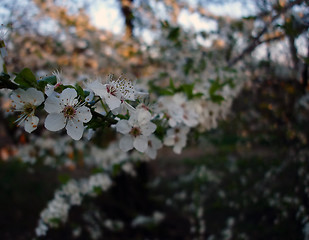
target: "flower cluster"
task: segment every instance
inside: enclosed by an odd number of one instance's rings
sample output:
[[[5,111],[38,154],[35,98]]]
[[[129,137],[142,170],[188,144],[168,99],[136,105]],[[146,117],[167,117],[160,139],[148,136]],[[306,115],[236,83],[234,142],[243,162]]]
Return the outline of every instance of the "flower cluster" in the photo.
[[[130,116],[129,120],[121,120],[116,124],[116,128],[118,132],[119,132],[125,135],[120,139],[119,146],[123,151],[128,151],[134,148],[140,152],[151,152],[150,148],[157,149],[157,147],[159,140],[157,140],[156,144],[152,145],[153,141],[149,139],[157,139],[152,135],[157,127],[151,120],[151,114],[146,108],[140,107]],[[150,153],[151,156],[155,155],[155,153]]]
[[[92,175],[90,178],[81,179],[77,181],[76,180],[72,180],[67,183],[59,190],[55,192],[54,197],[48,204],[48,207],[41,212],[41,217],[38,223],[38,225],[35,231],[36,231],[37,236],[41,236],[45,235],[49,227],[55,227],[60,223],[66,221],[70,207],[74,205],[80,205],[84,196],[96,196],[99,188],[102,191],[107,191],[112,185],[112,181],[108,175],[99,173],[101,174]]]
[[[209,99],[208,93],[204,86],[191,87],[190,98],[185,93],[178,90],[172,95],[161,96],[150,108],[140,101],[147,93],[138,91],[132,81],[121,76],[115,80],[111,74],[106,83],[96,80],[87,84],[85,90],[78,86],[64,85],[59,71],[53,72],[54,81],[47,80],[44,88],[35,87],[14,90],[11,95],[12,109],[21,113],[17,121],[19,125],[24,125],[26,131],[30,133],[36,129],[39,123],[39,118],[34,115],[37,108],[44,109],[48,114],[44,122],[45,128],[51,131],[58,131],[65,128],[68,135],[75,140],[81,140],[86,125],[92,135],[100,125],[104,126],[104,122],[115,127],[116,131],[123,135],[119,139],[119,148],[125,152],[135,149],[139,152],[145,154],[151,159],[155,159],[158,151],[164,145],[172,147],[175,153],[179,154],[186,145],[190,129],[195,128],[202,130],[213,128],[217,126],[217,121],[225,117],[235,94],[230,87],[225,86],[220,93],[225,101],[216,103]],[[156,131],[160,123],[160,134]],[[164,131],[162,136],[162,126]]]

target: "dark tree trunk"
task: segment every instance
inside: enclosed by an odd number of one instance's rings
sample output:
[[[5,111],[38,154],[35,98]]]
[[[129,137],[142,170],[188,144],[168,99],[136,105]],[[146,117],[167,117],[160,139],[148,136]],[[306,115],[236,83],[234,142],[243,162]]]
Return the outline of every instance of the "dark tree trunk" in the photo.
[[[295,44],[295,37],[291,36],[288,36],[289,46],[292,59],[293,63],[293,68],[296,73],[298,72],[299,60],[297,54],[297,48]]]
[[[132,5],[134,1],[135,0],[119,0],[121,6],[121,11],[125,19],[125,39],[129,39],[133,37],[133,33],[134,25],[133,23],[134,17],[132,9]]]

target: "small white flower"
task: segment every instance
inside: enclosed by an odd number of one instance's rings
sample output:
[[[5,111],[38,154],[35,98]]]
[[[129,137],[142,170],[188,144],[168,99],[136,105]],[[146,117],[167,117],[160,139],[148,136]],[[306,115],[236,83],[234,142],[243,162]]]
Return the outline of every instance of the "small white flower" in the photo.
[[[148,141],[148,147],[146,151],[145,150],[146,155],[148,155],[151,159],[155,159],[157,155],[157,150],[161,148],[162,148],[162,144],[160,140],[152,134],[152,135],[149,136]]]
[[[55,92],[55,89],[61,85],[62,83],[61,77],[61,73],[57,70],[53,71],[52,74],[56,77],[57,81],[57,83],[55,85],[49,84],[46,85],[45,89],[45,93],[48,97],[55,94],[59,94]]]
[[[121,166],[123,171],[127,173],[128,174],[129,174],[134,177],[135,175],[136,177],[136,172],[134,168],[134,166],[131,162],[127,162],[125,163]]]
[[[121,76],[117,79],[113,79],[113,75],[109,75],[109,81],[105,84],[103,84],[97,80],[89,84],[87,87],[93,91],[97,95],[101,97],[107,104],[111,111],[115,114],[123,113],[127,111],[133,112],[136,110],[130,105],[125,101],[135,101],[138,95],[145,96],[146,93],[140,93],[135,90],[133,83],[129,80]]]
[[[168,129],[167,134],[167,135],[164,139],[164,144],[167,146],[173,146],[173,151],[178,154],[180,154],[182,150],[182,148],[186,146],[187,136],[188,133],[190,129],[186,126],[180,126],[182,127],[177,127],[170,129]]]
[[[112,184],[112,180],[111,179],[107,174],[100,173],[98,174],[92,175],[89,179],[89,188],[90,188],[92,192],[94,188],[97,187],[98,187],[104,191],[106,191],[110,188]]]
[[[121,120],[116,124],[116,128],[119,133],[125,134],[120,140],[120,149],[126,152],[134,148],[141,152],[145,152],[148,147],[148,138],[156,129],[156,125],[149,120],[151,120],[151,116],[150,112],[142,108],[136,110],[135,114],[132,114],[129,120]]]
[[[13,91],[12,95],[11,95],[13,111],[20,112],[21,112],[18,119],[15,121],[17,122],[19,126],[23,124],[26,132],[30,133],[36,129],[39,121],[39,118],[35,116],[34,115],[37,106],[41,105],[44,100],[44,96],[43,93],[33,88],[30,88],[26,90],[20,89]]]
[[[117,90],[111,85],[109,84],[104,84],[104,85],[97,80],[88,85],[87,87],[92,90],[95,94],[101,97],[107,103],[108,107],[112,110],[117,108],[120,107],[121,102],[118,96]]]
[[[39,223],[36,229],[35,228],[36,235],[40,237],[41,236],[45,236],[48,229],[48,227],[40,218]]]
[[[173,96],[173,98],[175,105],[180,106],[182,109],[181,114],[182,112],[182,122],[189,127],[194,127],[198,125],[199,121],[198,122],[198,117],[199,117],[196,111],[195,112],[195,107],[196,103],[193,101],[187,101],[187,99],[185,95],[183,94],[177,94]]]
[[[171,127],[175,127],[176,125],[181,123],[183,119],[182,117],[183,115],[183,110],[179,105],[175,104],[175,103],[172,96],[163,96],[165,97],[160,97],[158,100],[157,108],[156,112],[161,113],[161,112],[165,113],[166,117],[168,118],[168,122]]]
[[[198,125],[199,121],[198,122],[198,117],[199,117],[195,109],[195,105],[197,105],[192,101],[187,101],[187,97],[183,94],[179,93],[172,96],[166,96],[159,98],[157,107],[157,111],[158,113],[163,112],[168,119],[168,122],[171,127],[175,127],[180,124],[184,123],[186,125],[190,127],[194,127]]]
[[[49,114],[45,120],[45,126],[48,130],[53,131],[57,131],[65,127],[67,131],[67,134],[75,140],[79,140],[83,135],[84,127],[83,123],[87,123],[91,120],[92,116],[90,109],[82,104],[80,104],[76,98],[77,94],[76,90],[71,88],[67,88],[61,93],[59,97],[55,96],[51,96],[46,99],[44,108]]]

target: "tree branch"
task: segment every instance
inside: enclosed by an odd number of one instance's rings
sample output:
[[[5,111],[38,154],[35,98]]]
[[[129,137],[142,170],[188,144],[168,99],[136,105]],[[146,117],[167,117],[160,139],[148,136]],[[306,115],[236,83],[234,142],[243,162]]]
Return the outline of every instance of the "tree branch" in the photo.
[[[267,31],[268,30],[268,26],[272,23],[284,13],[289,9],[296,5],[303,3],[303,0],[296,0],[292,2],[291,2],[282,8],[281,7],[281,11],[271,18],[271,20],[267,25],[266,23],[264,27],[256,37],[254,37],[252,42],[243,50],[241,54],[234,58],[229,61],[228,66],[229,67],[233,66],[235,64],[248,54],[249,54],[254,51],[256,47],[263,43],[272,41],[280,39],[285,36],[277,36],[263,41],[261,38]],[[262,17],[271,14],[271,10],[258,15],[258,17]]]

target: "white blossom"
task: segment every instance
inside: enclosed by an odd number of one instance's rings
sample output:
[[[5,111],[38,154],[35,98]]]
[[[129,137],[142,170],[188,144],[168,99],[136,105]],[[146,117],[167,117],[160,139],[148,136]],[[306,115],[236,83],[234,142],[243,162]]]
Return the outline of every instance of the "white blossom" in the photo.
[[[186,145],[187,137],[187,135],[190,129],[186,126],[180,126],[170,129],[168,129],[167,134],[164,139],[164,145],[169,146],[173,146],[173,151],[178,154],[180,154],[182,150]]]
[[[44,100],[44,96],[43,93],[33,88],[30,88],[26,90],[20,89],[18,89],[12,92],[11,98],[12,102],[12,111],[19,112],[20,112],[19,118],[15,121],[20,125],[24,125],[25,131],[29,132],[30,133],[36,129],[39,121],[39,118],[35,116],[34,115],[37,106],[41,105]]]
[[[116,125],[116,130],[121,133],[125,135],[120,139],[119,148],[126,152],[134,148],[141,152],[145,152],[148,147],[148,138],[156,129],[156,125],[149,120],[151,120],[151,116],[150,112],[143,108],[138,108],[134,114],[132,114],[129,120],[120,120]]]
[[[76,90],[71,88],[67,88],[61,93],[59,97],[55,96],[49,96],[45,102],[45,109],[49,114],[45,120],[45,126],[48,130],[53,131],[57,131],[62,129],[65,127],[67,131],[67,134],[75,140],[80,140],[83,134],[84,128],[83,122],[84,123],[90,122],[92,115],[89,108],[80,103],[76,98],[77,94]]]
[[[163,112],[167,118],[168,122],[171,127],[174,127],[179,124],[184,124],[190,127],[194,127],[198,125],[199,122],[198,119],[199,116],[195,110],[193,101],[188,101],[186,96],[181,93],[179,93],[172,96],[164,96],[159,98],[156,111],[157,111],[157,113]]]
[[[104,191],[108,190],[111,186],[112,185],[112,181],[108,175],[104,174],[95,174],[97,175],[93,175],[90,177],[88,182],[90,191],[94,191],[92,190],[96,187],[98,187]]]
[[[146,151],[145,152],[146,155],[150,157],[148,158],[155,159],[157,155],[157,150],[161,148],[162,148],[162,144],[160,140],[152,134],[152,135],[149,136],[148,141],[148,147]]]
[[[48,226],[41,220],[40,219],[38,225],[35,230],[37,236],[45,236],[48,229]]]
[[[78,180],[71,180],[54,193],[54,197],[48,204],[47,208],[46,208],[41,212],[37,227],[35,231],[37,236],[41,236],[45,235],[49,227],[57,227],[62,221],[62,223],[66,221],[68,217],[69,210],[72,205],[77,205],[81,204],[83,197],[87,195],[92,196],[96,196],[95,188],[97,187],[103,190],[103,191],[107,191],[112,185],[112,181],[108,175],[101,173],[82,179]]]
[[[121,75],[118,79],[113,79],[113,75],[109,75],[109,79],[106,84],[102,84],[98,79],[86,86],[93,91],[97,95],[101,97],[106,103],[110,109],[115,114],[124,113],[128,110],[131,112],[135,110],[130,104],[125,101],[135,101],[139,97],[144,97],[148,93],[137,92],[131,80],[125,78]]]

